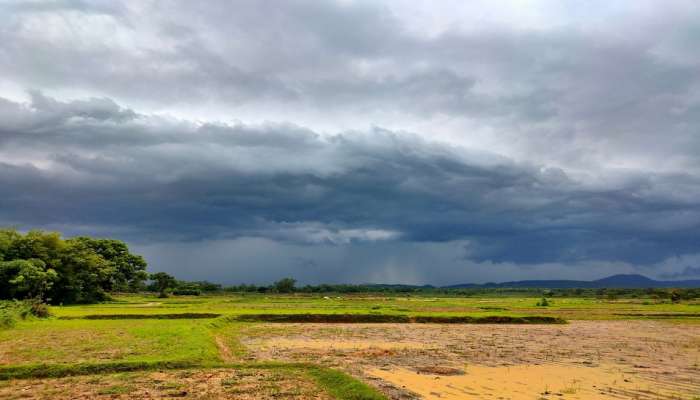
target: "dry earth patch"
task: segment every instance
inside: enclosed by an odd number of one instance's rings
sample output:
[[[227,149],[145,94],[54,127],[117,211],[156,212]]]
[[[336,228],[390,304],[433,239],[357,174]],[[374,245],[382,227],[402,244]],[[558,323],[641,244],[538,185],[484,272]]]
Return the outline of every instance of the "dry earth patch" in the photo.
[[[631,399],[693,399],[700,394],[700,324],[677,324],[661,321],[575,321],[566,325],[472,325],[406,324],[265,324],[242,330],[242,342],[249,350],[249,358],[259,360],[309,361],[343,369],[373,384],[392,398],[418,397],[439,399],[452,398],[544,398],[581,399],[604,398]]]
[[[207,369],[154,372],[140,372],[104,375],[96,375],[54,379],[17,380],[0,383],[0,398],[9,400],[20,399],[152,399],[173,398],[196,399],[230,399],[251,400],[264,399],[331,400],[330,396],[318,388],[314,382],[300,371],[278,371],[266,369]]]

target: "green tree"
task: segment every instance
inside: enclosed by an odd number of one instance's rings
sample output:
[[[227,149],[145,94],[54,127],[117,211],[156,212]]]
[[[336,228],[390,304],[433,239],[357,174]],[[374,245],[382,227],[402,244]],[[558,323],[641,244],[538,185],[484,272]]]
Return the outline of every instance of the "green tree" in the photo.
[[[16,242],[21,238],[21,234],[13,229],[0,229],[0,261],[10,260],[17,257],[12,257],[12,253]]]
[[[56,269],[59,275],[59,280],[52,290],[51,298],[55,301],[70,303],[89,303],[101,301],[108,299],[107,293],[111,288],[111,281],[116,269],[114,265],[96,253],[82,242],[68,240],[66,248],[61,255],[60,262]]]
[[[274,290],[279,293],[290,293],[294,291],[295,289],[296,280],[288,277],[289,278],[284,278],[278,281],[273,284]]]
[[[16,297],[32,298],[38,298],[44,300],[46,293],[58,279],[58,275],[54,269],[46,268],[46,264],[42,261],[37,259],[31,259],[29,260],[17,260],[3,263],[13,269],[16,269],[16,273],[13,278],[8,281],[9,284],[14,286],[15,292],[21,295]],[[4,268],[1,264],[0,268]]]
[[[159,272],[150,275],[149,279],[153,281],[155,286],[159,293],[159,297],[163,298],[167,297],[167,290],[177,287],[177,280],[172,276],[164,272]]]
[[[101,301],[107,298],[107,292],[118,290],[135,290],[142,286],[147,276],[145,271],[146,263],[142,257],[130,253],[126,244],[118,240],[104,239],[94,239],[83,237],[63,240],[59,233],[33,230],[23,234],[13,229],[0,229],[0,299],[21,299],[38,295],[55,303],[72,303]]]
[[[79,242],[99,255],[104,259],[112,264],[114,271],[105,289],[111,291],[135,291],[143,288],[143,283],[148,277],[146,271],[147,264],[143,257],[136,255],[130,253],[126,244],[122,241],[111,239],[95,239],[87,237],[77,237],[69,240],[71,242]]]
[[[46,232],[38,230],[32,230],[24,235],[13,230],[5,231],[5,239],[9,241],[7,248],[4,251],[4,260],[29,259],[39,259],[43,261],[48,265],[56,263],[65,246],[64,242],[61,238],[59,233],[53,232]]]

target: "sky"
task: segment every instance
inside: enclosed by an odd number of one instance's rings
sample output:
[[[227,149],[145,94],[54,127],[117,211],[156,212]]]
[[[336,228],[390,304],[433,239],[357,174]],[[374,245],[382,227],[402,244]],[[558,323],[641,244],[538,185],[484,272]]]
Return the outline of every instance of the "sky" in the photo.
[[[361,283],[448,284],[529,279],[595,279],[618,273],[638,273],[661,279],[700,278],[700,7],[696,0],[484,1],[298,1],[1,1],[0,15],[0,226],[61,231],[67,236],[84,235],[122,239],[149,262],[149,270],[173,273],[180,279],[263,284],[291,275],[302,283]]]

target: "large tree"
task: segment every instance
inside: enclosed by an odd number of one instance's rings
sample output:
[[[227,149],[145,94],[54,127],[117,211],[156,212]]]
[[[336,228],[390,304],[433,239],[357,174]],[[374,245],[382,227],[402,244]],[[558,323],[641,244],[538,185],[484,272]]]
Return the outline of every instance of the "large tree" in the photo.
[[[149,279],[153,282],[154,287],[159,291],[159,297],[163,298],[168,297],[167,292],[170,289],[177,287],[178,281],[172,276],[164,272],[160,272],[149,275]]]
[[[146,263],[142,257],[130,253],[126,244],[117,240],[81,237],[63,240],[59,233],[34,230],[24,234],[12,229],[0,229],[0,299],[39,297],[54,303],[94,302],[106,299],[108,291],[136,289],[142,285],[147,276],[145,271]]]
[[[273,284],[274,290],[279,293],[292,293],[295,289],[296,280],[292,278],[287,277],[282,279],[278,281]]]
[[[131,254],[126,244],[122,241],[111,239],[97,239],[86,237],[76,237],[67,241],[73,243],[80,243],[93,251],[109,262],[115,269],[110,277],[112,281],[105,283],[109,286],[108,290],[117,291],[131,291],[143,289],[143,283],[148,277],[146,271],[147,264],[142,256]]]

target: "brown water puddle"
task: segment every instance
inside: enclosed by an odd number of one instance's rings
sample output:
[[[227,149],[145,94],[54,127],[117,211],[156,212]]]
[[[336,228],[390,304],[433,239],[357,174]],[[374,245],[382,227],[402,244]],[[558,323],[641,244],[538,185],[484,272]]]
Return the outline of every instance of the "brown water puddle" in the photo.
[[[439,375],[420,373],[404,368],[397,368],[388,370],[375,368],[365,371],[370,375],[386,381],[396,386],[413,392],[425,399],[456,400],[469,399],[509,399],[514,400],[553,399],[574,399],[581,400],[604,399],[652,399],[683,398],[674,393],[673,389],[640,377],[632,371],[627,371],[611,366],[592,367],[550,364],[546,365],[526,365],[495,367],[481,366],[469,366],[464,369],[465,375]]]

